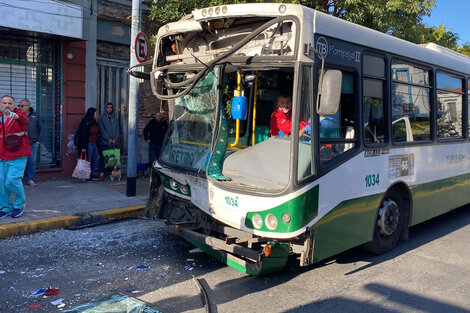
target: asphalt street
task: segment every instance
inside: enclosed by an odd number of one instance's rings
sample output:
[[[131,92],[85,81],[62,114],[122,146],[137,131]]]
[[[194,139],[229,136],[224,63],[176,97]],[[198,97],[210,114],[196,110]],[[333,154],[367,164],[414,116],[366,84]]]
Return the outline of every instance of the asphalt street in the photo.
[[[463,208],[411,229],[409,242],[400,242],[392,252],[381,256],[373,256],[355,248],[327,261],[307,268],[299,268],[297,259],[290,260],[283,271],[263,277],[251,277],[227,267],[205,254],[193,250],[191,245],[167,233],[163,224],[147,219],[134,219],[77,230],[58,230],[8,239],[0,242],[0,312],[76,312],[72,308],[102,301],[117,296],[145,303],[156,312],[205,312],[203,299],[192,277],[197,277],[207,291],[213,312],[425,312],[435,313],[450,312],[470,312],[470,250],[470,208]],[[34,295],[39,289],[59,289],[58,294],[52,296]],[[119,312],[108,306],[103,310],[84,310],[79,312]],[[62,308],[57,308],[57,303],[64,303]]]

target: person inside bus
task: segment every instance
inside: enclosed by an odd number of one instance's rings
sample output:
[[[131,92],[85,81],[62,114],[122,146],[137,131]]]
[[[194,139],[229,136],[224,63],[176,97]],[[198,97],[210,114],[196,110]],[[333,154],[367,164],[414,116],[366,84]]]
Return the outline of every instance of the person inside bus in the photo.
[[[277,106],[275,110],[271,115],[270,126],[270,132],[271,136],[275,136],[286,137],[291,134],[291,128],[292,124],[291,119],[292,99],[291,96],[280,94],[277,99]],[[308,124],[308,122],[302,121],[300,123],[299,137],[305,132],[305,128]]]

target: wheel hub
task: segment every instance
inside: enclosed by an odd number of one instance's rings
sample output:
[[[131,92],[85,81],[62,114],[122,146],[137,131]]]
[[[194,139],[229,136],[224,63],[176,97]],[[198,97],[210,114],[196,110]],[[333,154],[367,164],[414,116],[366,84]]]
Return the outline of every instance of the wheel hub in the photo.
[[[383,202],[381,207],[379,211],[378,221],[377,221],[379,229],[381,234],[387,236],[392,235],[396,231],[399,224],[400,212],[398,205],[391,199],[387,199],[387,200]]]

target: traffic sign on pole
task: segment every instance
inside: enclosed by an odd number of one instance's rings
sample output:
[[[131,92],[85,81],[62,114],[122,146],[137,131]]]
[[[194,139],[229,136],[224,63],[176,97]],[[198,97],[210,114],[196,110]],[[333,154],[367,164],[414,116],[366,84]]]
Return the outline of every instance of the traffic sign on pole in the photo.
[[[136,35],[134,48],[135,52],[136,58],[139,63],[143,63],[148,60],[149,54],[149,43],[147,37],[143,32],[140,32]]]

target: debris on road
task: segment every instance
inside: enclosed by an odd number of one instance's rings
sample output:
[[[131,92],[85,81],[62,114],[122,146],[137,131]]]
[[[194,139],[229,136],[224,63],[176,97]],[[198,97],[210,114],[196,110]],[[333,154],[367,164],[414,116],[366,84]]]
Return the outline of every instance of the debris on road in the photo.
[[[134,268],[138,270],[147,270],[151,267],[150,266],[144,265],[138,265]]]
[[[45,305],[46,304],[42,304],[42,303],[40,304],[35,304],[28,307],[29,310],[33,310],[41,307]]]
[[[44,295],[44,294],[46,290],[43,288],[40,289],[32,293],[31,292],[31,296],[35,297],[39,296]]]
[[[46,297],[58,295],[59,293],[59,289],[55,288],[50,288],[46,290],[44,294]]]
[[[65,303],[63,303],[64,299],[62,298],[56,300],[54,301],[50,301],[51,305],[55,306],[60,309],[61,308],[65,307]]]

